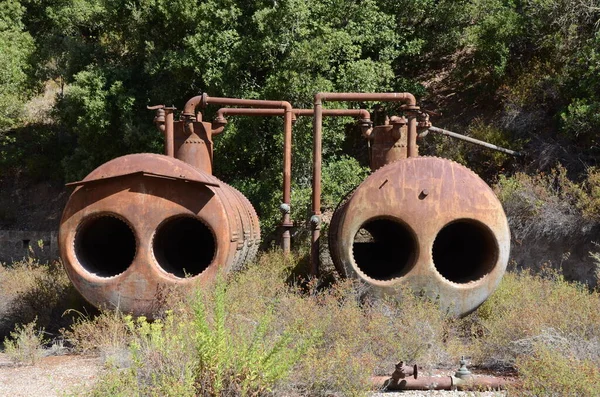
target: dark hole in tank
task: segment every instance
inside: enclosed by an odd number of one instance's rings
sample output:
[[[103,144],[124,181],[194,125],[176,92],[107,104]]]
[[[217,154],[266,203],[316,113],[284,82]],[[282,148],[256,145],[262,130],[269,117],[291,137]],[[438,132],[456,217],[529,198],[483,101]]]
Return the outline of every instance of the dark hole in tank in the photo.
[[[212,262],[216,252],[216,243],[211,229],[198,219],[190,217],[178,217],[167,220],[158,227],[153,242],[154,255],[158,263],[165,271],[181,278],[198,275],[204,271]]]
[[[433,261],[438,272],[447,280],[457,283],[465,283],[478,280],[493,270],[498,256],[498,246],[494,235],[487,226],[477,221],[466,219],[461,219],[453,222],[445,226],[437,235],[433,247]]]
[[[82,224],[76,234],[75,241],[75,253],[78,261],[84,269],[101,277],[112,277],[124,272],[132,263],[136,253],[136,239],[134,233],[126,222],[113,216],[104,215],[90,219]]]
[[[364,274],[375,280],[388,280],[405,275],[413,266],[417,257],[417,243],[413,232],[403,223],[391,219],[379,218],[364,223],[355,236],[353,244],[353,252],[355,263]]]

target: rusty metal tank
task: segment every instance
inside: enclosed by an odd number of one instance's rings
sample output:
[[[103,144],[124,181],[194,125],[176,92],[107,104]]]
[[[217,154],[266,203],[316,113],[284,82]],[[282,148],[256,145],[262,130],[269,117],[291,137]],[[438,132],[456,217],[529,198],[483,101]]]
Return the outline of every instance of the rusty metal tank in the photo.
[[[188,133],[188,142],[183,137],[183,122],[176,122],[173,129],[176,138],[175,147],[190,164],[174,157],[156,154],[133,154],[117,158],[102,165],[93,171],[83,180],[72,184],[75,188],[64,210],[59,231],[59,245],[62,259],[67,272],[76,289],[91,303],[99,307],[119,308],[123,312],[150,315],[156,310],[157,299],[170,286],[187,288],[210,281],[221,271],[235,270],[253,258],[257,251],[260,240],[259,221],[252,205],[241,193],[210,174],[212,159],[211,131],[209,123],[193,123],[197,133]]]
[[[469,169],[449,160],[432,157],[413,157],[389,163],[372,174],[340,204],[333,217],[329,233],[330,252],[337,269],[342,275],[363,280],[378,292],[394,294],[397,287],[406,286],[423,293],[438,301],[450,314],[463,315],[477,308],[497,287],[505,271],[509,256],[510,236],[507,220],[500,202],[488,185]]]

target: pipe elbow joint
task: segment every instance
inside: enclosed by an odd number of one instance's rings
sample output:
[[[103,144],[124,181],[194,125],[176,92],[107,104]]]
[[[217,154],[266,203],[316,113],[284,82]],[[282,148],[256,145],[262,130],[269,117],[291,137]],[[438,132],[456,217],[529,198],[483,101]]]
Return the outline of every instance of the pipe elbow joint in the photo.
[[[202,93],[202,94],[194,97],[187,101],[184,107],[183,116],[190,118],[195,116],[195,111],[196,107],[201,106],[199,107],[204,108],[207,106],[209,99],[208,95],[206,93]]]

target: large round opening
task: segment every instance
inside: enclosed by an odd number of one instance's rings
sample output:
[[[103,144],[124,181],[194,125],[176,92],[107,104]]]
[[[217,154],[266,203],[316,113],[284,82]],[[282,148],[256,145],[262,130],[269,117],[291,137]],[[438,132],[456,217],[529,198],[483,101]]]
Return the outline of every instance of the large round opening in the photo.
[[[497,261],[498,255],[498,244],[491,230],[483,223],[469,219],[460,219],[445,226],[437,235],[433,245],[433,262],[438,272],[449,281],[457,283],[467,283],[481,278],[492,271]]]
[[[75,255],[82,267],[89,272],[101,277],[111,277],[123,273],[132,263],[136,253],[137,244],[135,236],[130,226],[122,219],[113,215],[101,215],[88,219],[81,224],[75,235]]]
[[[187,217],[176,217],[164,221],[157,229],[153,242],[154,255],[160,267],[167,272],[181,278],[193,276],[200,274],[211,264],[216,252],[216,244],[214,236],[210,228],[197,218]]]
[[[364,223],[354,237],[353,248],[353,254],[356,265],[364,274],[373,279],[384,281],[403,276],[413,267],[418,256],[418,248],[415,236],[411,229],[406,224],[387,218],[377,218]]]

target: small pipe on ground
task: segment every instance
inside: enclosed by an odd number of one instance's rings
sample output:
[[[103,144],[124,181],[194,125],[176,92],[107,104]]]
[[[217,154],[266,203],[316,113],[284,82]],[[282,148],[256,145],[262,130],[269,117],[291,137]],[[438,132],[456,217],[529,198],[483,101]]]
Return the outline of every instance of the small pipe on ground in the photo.
[[[502,378],[491,376],[485,376],[473,375],[467,368],[465,358],[461,357],[459,370],[453,375],[429,376],[418,376],[418,372],[416,363],[413,367],[404,365],[402,361],[395,365],[395,370],[391,377],[376,376],[371,378],[372,385],[379,389],[387,391],[400,390],[468,390],[472,391],[491,390],[505,390],[507,386],[515,384],[514,380],[507,378]]]

